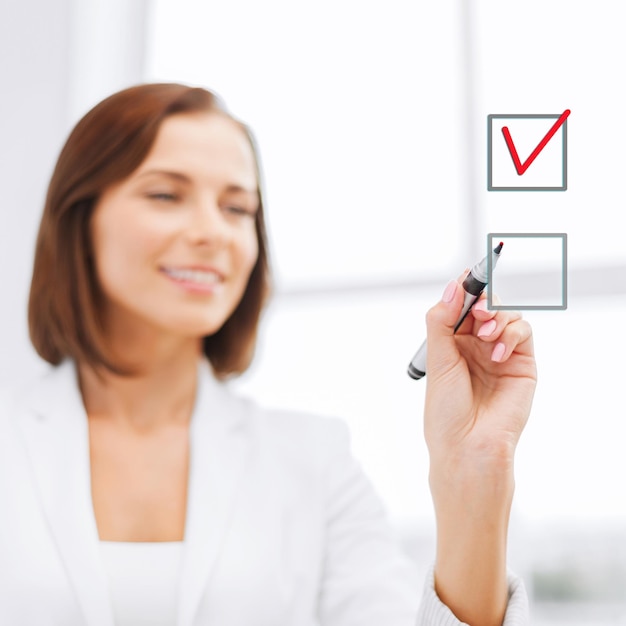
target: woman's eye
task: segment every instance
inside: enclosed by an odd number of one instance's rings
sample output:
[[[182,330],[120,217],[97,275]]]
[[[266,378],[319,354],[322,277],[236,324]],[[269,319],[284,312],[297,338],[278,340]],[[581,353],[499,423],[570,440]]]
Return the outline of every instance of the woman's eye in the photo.
[[[228,211],[237,215],[254,217],[255,213],[244,208],[240,207],[232,206],[227,207]]]
[[[176,195],[168,193],[162,192],[163,193],[158,193],[148,194],[148,197],[153,199],[167,201],[173,201],[178,199]]]

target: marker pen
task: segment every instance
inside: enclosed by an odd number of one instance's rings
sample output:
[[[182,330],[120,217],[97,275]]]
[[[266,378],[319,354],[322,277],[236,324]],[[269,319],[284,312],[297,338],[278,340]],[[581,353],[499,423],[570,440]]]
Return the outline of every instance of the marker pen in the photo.
[[[462,284],[465,294],[463,307],[454,328],[455,334],[472,307],[479,297],[487,285],[488,279],[488,257],[486,256],[472,268]],[[426,364],[427,342],[425,339],[408,366],[408,375],[412,378],[418,380],[426,375]],[[492,264],[492,272],[495,267],[499,258],[504,242],[500,242],[498,246],[491,252]]]

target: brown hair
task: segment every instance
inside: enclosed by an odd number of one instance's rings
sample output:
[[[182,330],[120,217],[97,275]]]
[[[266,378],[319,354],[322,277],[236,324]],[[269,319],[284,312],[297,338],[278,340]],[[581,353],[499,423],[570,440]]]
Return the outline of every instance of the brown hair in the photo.
[[[151,148],[164,119],[173,114],[190,112],[217,112],[234,121],[246,134],[254,154],[258,184],[259,208],[256,218],[258,257],[241,300],[233,313],[217,332],[203,338],[203,352],[210,361],[217,377],[221,379],[244,372],[252,361],[261,313],[271,293],[271,282],[263,207],[261,169],[255,139],[248,127],[230,115],[218,96],[204,89],[173,83],[137,85],[114,94],[99,103],[82,118],[71,132],[60,154],[50,182],[37,239],[28,310],[30,338],[38,354],[51,364],[57,365],[66,357],[88,363],[97,370],[101,367],[122,376],[133,375],[132,371],[116,365],[107,346],[101,314],[103,295],[96,279],[89,227],[93,210],[100,196],[107,187],[128,177],[144,160]]]

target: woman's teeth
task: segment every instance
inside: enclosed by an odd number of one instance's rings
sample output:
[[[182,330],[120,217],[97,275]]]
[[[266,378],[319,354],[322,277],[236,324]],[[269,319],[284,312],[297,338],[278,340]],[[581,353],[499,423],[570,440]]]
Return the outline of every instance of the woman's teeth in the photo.
[[[165,268],[163,271],[176,280],[194,282],[204,284],[214,284],[219,282],[220,278],[216,273],[196,270],[178,270]]]

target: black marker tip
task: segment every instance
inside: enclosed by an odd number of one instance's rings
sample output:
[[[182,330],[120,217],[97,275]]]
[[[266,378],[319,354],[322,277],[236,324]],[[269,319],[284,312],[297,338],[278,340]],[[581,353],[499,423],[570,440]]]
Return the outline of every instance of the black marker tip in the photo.
[[[495,248],[493,252],[496,254],[500,254],[501,251],[503,247],[504,242],[501,241],[497,247]]]

